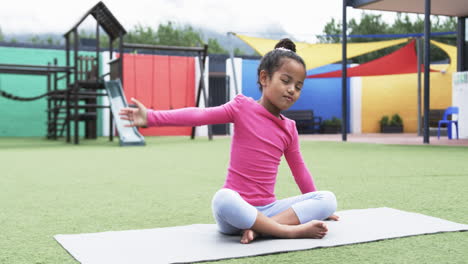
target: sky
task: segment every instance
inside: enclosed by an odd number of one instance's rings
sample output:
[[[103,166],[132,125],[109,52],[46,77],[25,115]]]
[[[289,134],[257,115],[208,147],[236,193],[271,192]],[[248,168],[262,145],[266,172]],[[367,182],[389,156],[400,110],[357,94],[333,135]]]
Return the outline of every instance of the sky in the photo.
[[[233,32],[260,37],[265,30],[277,29],[288,32],[291,37],[301,41],[314,42],[316,35],[323,34],[323,29],[326,23],[332,19],[341,20],[342,12],[342,0],[330,0],[326,1],[310,0],[217,0],[103,0],[104,3],[127,30],[131,29],[138,24],[157,27],[162,22],[173,21],[180,25],[190,24],[195,27],[203,27],[222,33]],[[11,1],[3,1],[0,11],[0,28],[4,34],[39,33],[65,33],[91,8],[99,1],[93,0],[46,0],[36,1],[15,0]],[[362,11],[352,8],[348,8],[348,18],[360,18]],[[382,14],[385,21],[393,22],[395,14],[391,12],[372,12]],[[88,19],[85,27],[93,28],[92,19]]]

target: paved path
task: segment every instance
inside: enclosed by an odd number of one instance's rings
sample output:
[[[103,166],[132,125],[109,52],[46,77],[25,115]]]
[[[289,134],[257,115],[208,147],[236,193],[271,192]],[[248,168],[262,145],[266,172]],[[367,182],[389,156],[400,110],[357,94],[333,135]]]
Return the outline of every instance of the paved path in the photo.
[[[389,134],[375,133],[371,133],[367,134],[347,134],[347,142],[375,143],[382,144],[391,144],[414,145],[428,145],[423,143],[423,137],[416,134],[410,133]],[[436,137],[430,137],[429,142],[430,145],[457,146],[468,146],[468,139],[455,139],[449,140],[446,136],[439,139]],[[311,134],[309,135],[300,135],[300,140],[323,141],[331,141],[342,142],[342,134]]]

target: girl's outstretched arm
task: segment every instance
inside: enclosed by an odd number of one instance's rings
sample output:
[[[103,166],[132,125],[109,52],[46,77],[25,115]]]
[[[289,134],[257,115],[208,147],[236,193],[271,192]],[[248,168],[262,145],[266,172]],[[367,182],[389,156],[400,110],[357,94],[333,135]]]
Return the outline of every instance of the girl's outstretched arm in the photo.
[[[223,105],[214,107],[203,108],[193,107],[183,108],[172,110],[154,110],[148,109],[139,101],[133,98],[131,99],[137,106],[137,108],[123,108],[120,112],[121,119],[129,120],[131,124],[125,126],[129,127],[140,126],[197,126],[215,124],[231,123],[234,122],[234,117],[243,99],[243,96],[237,96],[235,99]]]

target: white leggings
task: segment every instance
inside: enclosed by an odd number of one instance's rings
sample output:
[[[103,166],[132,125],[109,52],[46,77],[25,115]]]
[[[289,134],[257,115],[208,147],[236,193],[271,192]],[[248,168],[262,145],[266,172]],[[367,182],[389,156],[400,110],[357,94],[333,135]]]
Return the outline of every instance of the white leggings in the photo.
[[[212,206],[213,214],[220,232],[226,234],[238,234],[243,230],[251,228],[255,222],[258,212],[263,213],[266,217],[271,217],[288,209],[292,208],[296,214],[301,224],[314,220],[324,220],[333,214],[337,207],[336,197],[332,192],[324,191],[311,192],[305,194],[276,201],[270,204],[263,206],[253,206],[248,203],[235,191],[223,188],[215,193],[212,202]]]

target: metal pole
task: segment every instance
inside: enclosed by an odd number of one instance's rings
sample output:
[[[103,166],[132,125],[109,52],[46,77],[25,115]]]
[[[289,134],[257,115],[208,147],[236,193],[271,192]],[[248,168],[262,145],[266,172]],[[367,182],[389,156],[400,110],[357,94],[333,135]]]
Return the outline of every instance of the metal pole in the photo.
[[[347,141],[347,64],[346,66],[347,60],[347,34],[346,36],[347,28],[347,20],[346,16],[347,0],[343,0],[342,25],[342,141]]]
[[[123,69],[124,57],[123,39],[123,35],[124,34],[120,33],[119,38],[119,51],[120,55],[119,60],[120,60],[119,67],[119,75],[118,75],[121,81],[123,90],[125,90],[124,81]]]
[[[466,27],[466,23],[465,19],[468,17],[460,17],[458,18],[457,29],[457,72],[466,71],[468,68],[465,61],[466,53],[465,49]]]
[[[113,141],[113,117],[111,109],[109,107],[109,141]],[[113,41],[111,37],[109,35],[109,59],[112,60],[113,56]],[[112,76],[110,76],[111,78],[109,79],[112,79]],[[119,67],[118,65],[115,67]],[[112,67],[111,65],[110,67]]]
[[[70,122],[71,124],[70,115],[70,103],[69,105],[70,99],[70,71],[67,71],[66,76],[66,94],[65,98],[66,110],[66,118],[64,123],[67,127],[66,134],[66,142],[71,142],[71,129]],[[70,65],[70,36],[68,33],[66,36],[66,66],[69,67]]]
[[[112,60],[113,56],[113,41],[109,36],[109,59]]]
[[[424,59],[424,136],[423,143],[429,144],[429,121],[430,99],[430,42],[431,22],[430,24],[431,4],[431,0],[425,0],[425,10],[424,33],[424,50],[425,54]]]
[[[53,122],[54,132],[53,139],[57,139],[58,126],[57,125],[58,111],[60,110],[57,110],[57,100],[56,97],[54,101],[53,99],[53,107],[54,111],[53,118],[54,118]],[[53,90],[56,91],[58,90],[58,73],[54,73],[54,79]],[[58,62],[57,58],[54,58],[54,66],[58,66]]]
[[[232,72],[234,81],[235,93],[236,95],[240,93],[239,92],[237,81],[235,65],[234,60],[234,46],[233,42],[234,34],[233,32],[229,32],[226,34],[228,34],[230,42],[230,57],[232,69]]]
[[[47,132],[46,136],[48,140],[49,139],[51,138],[51,134],[52,116],[51,108],[52,104],[52,95],[49,94],[47,97],[47,113],[48,121],[47,128]],[[51,77],[52,73],[49,72],[47,75],[47,92],[51,92]],[[49,61],[48,66],[48,71],[51,64]]]
[[[421,117],[421,67],[422,60],[421,51],[422,53],[421,39],[419,36],[416,40],[417,56],[417,64],[418,62],[417,69],[417,120],[418,132],[418,136],[422,136]]]
[[[205,104],[206,109],[207,108],[211,106],[209,102],[209,96],[207,93],[207,88],[205,82],[205,67],[206,59],[208,52],[208,46],[206,43],[204,46],[202,65],[201,70],[204,72],[201,72],[201,76],[202,86]],[[209,140],[212,140],[213,134],[212,129],[212,125],[208,125],[208,136]]]
[[[75,28],[73,32],[74,32],[74,62],[75,74],[73,90],[74,94],[73,102],[74,104],[74,125],[75,123],[74,130],[74,142],[75,144],[79,144],[79,121],[78,116],[79,118],[78,99],[78,89],[79,91],[78,82],[79,78],[78,69],[78,51],[79,37],[77,28]]]
[[[99,82],[100,63],[100,36],[99,23],[96,23],[96,42],[97,40],[96,47],[96,82]]]

